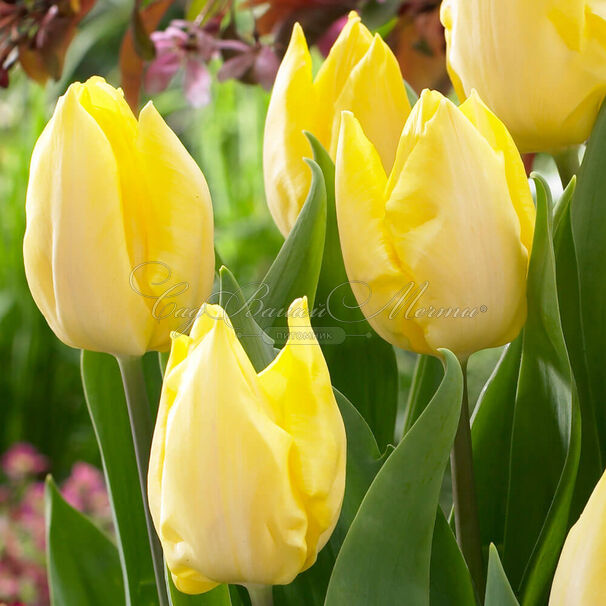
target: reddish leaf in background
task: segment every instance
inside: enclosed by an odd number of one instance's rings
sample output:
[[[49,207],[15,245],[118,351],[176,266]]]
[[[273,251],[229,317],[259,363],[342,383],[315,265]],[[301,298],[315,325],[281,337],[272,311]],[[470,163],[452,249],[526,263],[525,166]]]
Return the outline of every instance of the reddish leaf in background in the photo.
[[[66,52],[76,33],[77,27],[80,22],[94,6],[96,0],[54,0],[44,3],[33,3],[25,5],[0,1],[0,86],[8,86],[8,70],[18,61],[28,76],[37,82],[43,84],[50,78],[57,80],[61,77]]]
[[[120,54],[121,85],[126,99],[134,113],[137,114],[141,87],[143,82],[144,60],[137,52],[135,46],[134,30],[131,26],[123,39]],[[174,0],[156,0],[139,12],[138,21],[148,36],[156,29],[162,18]]]
[[[299,22],[305,31],[308,42],[312,45],[325,34],[332,24],[351,10],[356,8],[359,3],[357,0],[247,0],[246,6],[268,5],[268,9],[256,20],[256,27],[261,35],[274,34],[276,51],[282,56],[285,51],[295,22]]]

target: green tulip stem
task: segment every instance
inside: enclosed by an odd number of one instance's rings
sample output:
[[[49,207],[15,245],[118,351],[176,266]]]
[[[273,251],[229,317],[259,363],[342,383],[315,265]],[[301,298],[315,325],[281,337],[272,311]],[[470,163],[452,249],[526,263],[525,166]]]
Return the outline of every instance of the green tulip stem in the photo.
[[[566,188],[574,176],[578,174],[580,167],[579,150],[579,146],[572,146],[562,151],[552,154],[555,162],[564,188]]]
[[[140,487],[145,514],[148,538],[151,552],[159,601],[159,606],[169,606],[165,580],[163,555],[161,546],[152,523],[147,495],[147,478],[149,463],[149,457],[154,426],[146,388],[141,357],[121,356],[116,358],[120,368],[126,399],[138,471]]]
[[[272,585],[247,585],[246,588],[249,594],[252,606],[273,606],[273,602]]]
[[[452,484],[455,524],[457,540],[466,561],[477,591],[480,597],[484,595],[484,570],[474,477],[467,378],[467,361],[462,363],[464,381],[463,398],[460,419],[451,456]]]

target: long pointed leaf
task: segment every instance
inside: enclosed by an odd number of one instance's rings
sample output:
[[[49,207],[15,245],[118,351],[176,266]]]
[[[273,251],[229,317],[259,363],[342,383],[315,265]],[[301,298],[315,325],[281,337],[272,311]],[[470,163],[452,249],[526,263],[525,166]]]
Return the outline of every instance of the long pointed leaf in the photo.
[[[575,356],[586,365],[588,384],[587,394],[581,387],[580,395],[591,397],[590,407],[595,411],[597,429],[599,434],[602,453],[602,467],[606,460],[606,375],[603,362],[603,347],[606,340],[606,314],[604,314],[604,301],[606,301],[606,280],[602,278],[606,261],[606,172],[604,168],[604,159],[606,155],[606,102],[602,108],[586,149],[571,207],[571,226],[578,269],[580,320],[583,343],[583,351],[575,351]]]
[[[510,479],[506,518],[503,563],[513,587],[519,587],[524,605],[544,604],[561,547],[566,535],[580,452],[580,413],[561,324],[557,296],[555,262],[547,187],[540,178],[536,178],[537,198],[537,219],[528,279],[528,317],[525,329],[512,435]]]
[[[453,354],[444,351],[447,367],[445,377],[437,393],[417,422],[387,460],[375,478],[365,497],[346,537],[336,562],[327,593],[326,606],[365,606],[369,604],[406,604],[412,606],[429,605],[431,551],[441,482],[459,420],[463,385],[461,369]]]
[[[323,174],[315,161],[306,159],[312,173],[311,187],[306,201],[293,228],[263,280],[258,291],[249,299],[249,306],[256,322],[264,331],[273,326],[282,327],[286,326],[285,313],[275,315],[280,310],[286,311],[293,300],[299,297],[307,296],[309,309],[313,309],[314,302],[323,254],[326,226],[326,193]]]
[[[53,480],[49,477],[46,482],[45,503],[48,573],[51,601],[52,606],[117,606],[124,605],[125,601],[120,560],[116,547],[105,534],[83,515],[68,504],[60,494]]]
[[[519,606],[519,603],[510,585],[500,560],[496,547],[491,543],[489,550],[489,560],[485,601],[485,606]]]

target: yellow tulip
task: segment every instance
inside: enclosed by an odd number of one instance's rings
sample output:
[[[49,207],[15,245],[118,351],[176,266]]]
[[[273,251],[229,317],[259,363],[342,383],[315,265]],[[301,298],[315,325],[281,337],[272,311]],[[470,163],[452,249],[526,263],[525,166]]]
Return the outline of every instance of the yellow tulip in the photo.
[[[448,348],[462,359],[477,350],[513,341],[525,321],[527,268],[534,227],[535,210],[521,158],[505,127],[482,103],[475,93],[459,108],[437,92],[425,91],[415,106],[403,130],[395,162],[388,178],[377,152],[353,114],[344,113],[336,162],[336,197],[339,232],[347,274],[361,309],[378,334],[394,345],[421,353],[438,355],[438,348]]]
[[[298,23],[294,27],[290,43],[277,75],[267,115],[264,140],[264,172],[267,201],[274,220],[283,234],[287,235],[296,221],[309,189],[311,176],[303,158],[311,156],[311,149],[303,131],[308,131],[316,136],[334,160],[338,138],[341,110],[349,110],[354,112],[377,149],[385,168],[393,163],[400,133],[411,109],[397,59],[378,34],[374,37],[362,24],[358,15],[352,11],[345,26],[320,69],[315,79],[312,75],[312,62],[304,34]]]
[[[150,102],[136,120],[120,92],[99,77],[93,77],[84,84],[74,83],[58,102],[54,114],[39,139],[33,152],[26,205],[27,225],[24,242],[25,269],[32,295],[53,331],[65,343],[74,347],[120,355],[141,355],[147,350],[168,350],[171,330],[180,328],[209,295],[214,275],[213,220],[209,190],[201,171]]]
[[[311,566],[336,525],[344,495],[346,441],[343,423],[331,387],[328,369],[310,325],[306,299],[298,299],[290,307],[288,317],[290,336],[284,348],[267,368],[257,374],[238,340],[225,312],[217,305],[206,305],[194,324],[190,336],[175,335],[167,367],[151,452],[148,490],[151,513],[176,587],[188,594],[202,593],[223,582],[247,585],[289,584],[297,574]]]
[[[606,92],[606,10],[603,3],[591,0],[444,0],[441,9],[441,19],[446,29],[447,55],[450,75],[461,101],[474,89],[506,125],[523,152],[552,151],[585,141],[589,135]]]
[[[603,606],[606,602],[606,473],[595,488],[582,514],[570,531],[563,548],[554,578],[548,606]]]

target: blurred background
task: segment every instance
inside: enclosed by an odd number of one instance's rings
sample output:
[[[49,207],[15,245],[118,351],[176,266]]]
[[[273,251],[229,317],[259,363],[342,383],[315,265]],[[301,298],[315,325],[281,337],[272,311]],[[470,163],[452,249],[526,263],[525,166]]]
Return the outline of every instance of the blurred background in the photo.
[[[30,296],[23,269],[22,242],[25,226],[24,208],[31,152],[58,99],[70,83],[99,73],[115,86],[122,84],[131,106],[140,108],[150,97],[201,167],[212,191],[216,226],[216,248],[242,285],[262,277],[284,241],[270,218],[264,196],[262,167],[262,137],[271,84],[294,22],[300,20],[310,41],[317,43],[313,51],[317,65],[338,34],[349,9],[359,9],[367,26],[383,34],[402,65],[403,75],[417,92],[428,86],[447,92],[450,87],[445,67],[443,34],[438,17],[440,0],[379,1],[287,0],[237,2],[194,0],[189,3],[161,0],[148,3],[125,0],[0,0],[0,456],[0,604],[44,606],[48,603],[44,567],[43,476],[51,470],[70,503],[93,516],[102,527],[110,529],[109,507],[100,469],[100,459],[81,388],[78,351],[65,347],[52,333]],[[473,402],[500,354],[491,350],[472,360],[470,382]],[[401,411],[405,408],[416,357],[399,351]]]

